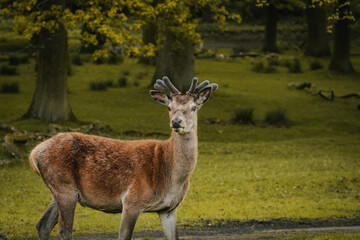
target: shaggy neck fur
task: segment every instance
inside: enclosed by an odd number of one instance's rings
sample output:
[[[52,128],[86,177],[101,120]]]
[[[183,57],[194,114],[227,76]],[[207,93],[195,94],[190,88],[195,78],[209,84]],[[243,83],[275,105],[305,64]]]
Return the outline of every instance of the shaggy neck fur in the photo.
[[[170,140],[171,144],[173,148],[173,152],[175,179],[173,179],[179,183],[185,183],[194,169],[197,161],[198,145],[197,132],[197,128],[198,127],[194,126],[191,132],[184,134],[183,135],[173,131]]]

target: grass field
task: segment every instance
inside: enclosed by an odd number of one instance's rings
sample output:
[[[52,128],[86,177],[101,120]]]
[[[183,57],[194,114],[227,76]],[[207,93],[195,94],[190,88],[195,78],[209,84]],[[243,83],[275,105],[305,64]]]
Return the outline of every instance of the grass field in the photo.
[[[267,74],[250,71],[259,59],[241,59],[217,61],[213,59],[200,59],[196,61],[196,71],[200,81],[208,79],[219,84],[219,88],[199,113],[199,157],[196,169],[191,178],[191,187],[185,200],[178,209],[178,225],[201,225],[207,220],[214,222],[225,220],[251,220],[290,219],[294,220],[309,219],[360,219],[360,113],[358,109],[359,99],[353,98],[329,101],[305,91],[287,88],[287,83],[315,82],[318,90],[333,90],[336,96],[360,92],[360,75],[356,73],[347,76],[328,71],[326,67],[316,71],[309,71],[309,59],[297,54],[302,64],[303,73],[290,74],[285,67],[277,66],[277,73]],[[126,59],[118,65],[97,65],[87,61],[81,66],[72,66],[72,75],[68,78],[71,106],[79,122],[61,124],[64,129],[100,121],[111,126],[117,134],[109,132],[104,135],[119,138],[134,139],[121,133],[132,130],[146,134],[155,132],[170,135],[167,108],[155,103],[150,98],[148,85],[153,73],[153,67],[137,64],[135,59]],[[40,178],[31,171],[25,158],[0,165],[0,231],[13,239],[36,237],[35,224],[45,210],[51,198],[50,193]],[[20,87],[19,94],[0,94],[0,122],[30,132],[47,131],[48,125],[37,120],[18,120],[29,106],[35,86],[34,58],[28,63],[17,66],[18,76],[1,76],[0,84],[7,82],[18,82]],[[103,213],[78,206],[75,215],[74,234],[113,233],[118,231],[121,216]],[[128,88],[110,88],[106,91],[90,91],[89,83],[94,81],[116,81],[126,75],[128,82]],[[136,231],[160,230],[160,223],[156,214],[143,214],[137,222]],[[236,109],[254,108],[254,125],[230,124]],[[283,109],[289,122],[287,127],[270,126],[264,122],[267,112]],[[38,142],[30,141],[18,147],[25,156]],[[351,59],[356,70],[360,71],[360,48],[354,47],[357,56]],[[207,118],[220,118],[220,124],[209,124]],[[11,157],[0,147],[0,160]],[[295,54],[290,52],[281,55],[282,59],[291,59]],[[311,239],[337,239],[332,237],[314,235]],[[6,56],[1,56],[0,66],[7,65]],[[0,139],[4,138],[6,132],[0,129]],[[319,59],[326,66],[330,59]],[[290,236],[282,239],[297,239]]]

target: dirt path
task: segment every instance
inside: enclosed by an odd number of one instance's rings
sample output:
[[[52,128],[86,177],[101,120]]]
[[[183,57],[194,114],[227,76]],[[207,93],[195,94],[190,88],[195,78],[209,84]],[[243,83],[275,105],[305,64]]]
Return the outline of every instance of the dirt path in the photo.
[[[194,240],[231,240],[240,239],[251,240],[270,239],[276,237],[294,236],[306,233],[360,233],[360,219],[339,219],[333,220],[311,219],[302,219],[298,221],[279,219],[278,220],[262,221],[253,220],[244,222],[227,220],[214,224],[209,221],[205,221],[199,226],[178,226],[180,237],[181,239]],[[117,233],[112,234],[100,234],[81,236],[74,236],[74,240],[113,240],[117,239]],[[160,239],[164,239],[164,234],[160,231],[150,231],[146,232],[140,232],[134,233],[133,238],[139,240],[145,238]]]
[[[270,239],[276,237],[296,236],[297,234],[312,233],[360,233],[360,226],[347,226],[345,227],[340,226],[336,227],[317,227],[307,228],[289,229],[263,230],[255,229],[247,233],[240,230],[232,229],[204,230],[189,230],[180,232],[180,239],[193,240],[235,240],[239,239],[246,240],[251,240]],[[95,234],[97,235],[75,236],[74,240],[117,240],[117,234]],[[157,232],[148,232],[134,233],[133,239],[138,240],[145,238],[160,239],[164,239],[164,235],[160,232],[156,231]]]

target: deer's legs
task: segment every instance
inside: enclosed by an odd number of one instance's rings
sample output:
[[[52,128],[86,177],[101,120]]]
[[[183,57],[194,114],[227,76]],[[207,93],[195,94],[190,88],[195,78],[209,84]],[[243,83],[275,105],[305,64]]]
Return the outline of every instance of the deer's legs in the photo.
[[[58,205],[59,211],[59,236],[61,240],[71,240],[72,238],[72,231],[73,225],[74,215],[76,204],[78,200],[78,196],[76,192],[74,191],[68,192],[70,191],[63,191],[61,192],[53,195]]]
[[[132,236],[133,230],[135,226],[137,220],[140,214],[140,211],[138,210],[128,206],[124,206],[121,218],[120,231],[119,236],[119,240],[130,240]]]
[[[50,238],[50,234],[55,225],[58,223],[59,211],[58,206],[53,197],[52,200],[48,208],[44,214],[38,222],[36,226],[40,240],[47,240]]]
[[[165,236],[168,240],[177,240],[179,239],[176,227],[176,209],[175,209],[170,212],[166,213],[159,213],[159,217],[162,225]]]

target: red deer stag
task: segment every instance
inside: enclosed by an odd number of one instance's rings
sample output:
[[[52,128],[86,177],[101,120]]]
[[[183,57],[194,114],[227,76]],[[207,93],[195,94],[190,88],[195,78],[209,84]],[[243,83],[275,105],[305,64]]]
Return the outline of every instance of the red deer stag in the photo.
[[[155,101],[168,106],[172,133],[171,137],[166,141],[146,140],[124,141],[72,132],[66,133],[60,133],[36,146],[32,151],[29,158],[30,164],[36,174],[40,175],[52,194],[52,200],[48,208],[36,226],[40,239],[49,239],[50,233],[55,225],[59,222],[59,239],[72,239],[72,232],[74,213],[77,202],[84,206],[110,213],[122,213],[119,236],[121,240],[130,240],[136,222],[141,212],[158,212],[166,238],[170,240],[178,239],[176,227],[176,209],[184,198],[189,186],[189,177],[196,165],[198,148],[197,137],[197,112],[210,96],[211,92],[217,88],[217,84],[211,84],[207,80],[198,85],[198,79],[194,78],[187,94],[182,96],[166,76],[162,80],[158,79],[154,86],[155,90],[149,92]]]

